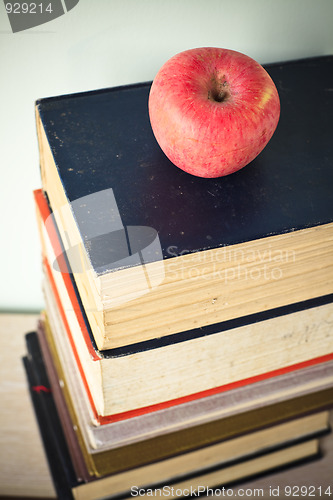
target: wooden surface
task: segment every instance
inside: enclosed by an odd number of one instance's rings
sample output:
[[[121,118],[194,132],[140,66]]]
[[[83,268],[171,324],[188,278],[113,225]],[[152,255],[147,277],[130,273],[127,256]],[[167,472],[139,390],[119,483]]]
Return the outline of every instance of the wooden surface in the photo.
[[[56,498],[30,400],[21,358],[25,353],[24,334],[36,328],[37,315],[17,314],[0,314],[0,399],[1,403],[0,420],[0,497],[19,497]],[[269,487],[280,487],[279,498],[284,498],[283,491],[284,486],[312,486],[326,488],[330,485],[333,494],[333,434],[321,439],[321,448],[323,452],[323,458],[307,464],[269,475],[263,478],[241,484],[238,488],[264,488],[265,498],[269,498]],[[310,498],[323,498],[318,495]],[[233,487],[235,493],[238,487]],[[330,498],[325,494],[324,498]]]
[[[24,333],[35,329],[37,316],[24,314],[17,315],[9,314],[0,314],[0,321],[0,448],[0,496],[27,496],[43,498],[55,497],[51,478],[46,461],[28,390],[22,362],[22,357],[25,353]]]

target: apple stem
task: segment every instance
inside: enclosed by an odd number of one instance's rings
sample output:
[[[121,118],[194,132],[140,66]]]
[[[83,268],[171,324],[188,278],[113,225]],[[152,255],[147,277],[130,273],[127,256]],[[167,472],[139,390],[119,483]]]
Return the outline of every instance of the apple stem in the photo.
[[[212,87],[208,92],[208,99],[212,100],[216,102],[222,102],[226,101],[229,97],[230,96],[229,87],[227,81],[223,80],[223,82],[219,82],[214,78],[212,82]]]
[[[227,95],[227,92],[223,91],[212,91],[211,94],[211,99],[217,102],[222,102],[226,99]]]

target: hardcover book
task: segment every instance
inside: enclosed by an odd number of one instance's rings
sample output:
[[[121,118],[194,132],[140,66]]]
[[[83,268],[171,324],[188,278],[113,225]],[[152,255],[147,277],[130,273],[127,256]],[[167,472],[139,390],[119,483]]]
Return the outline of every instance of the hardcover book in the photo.
[[[333,387],[333,362],[326,362],[256,382],[210,396],[204,397],[141,415],[134,418],[130,418],[113,422],[97,422],[81,379],[76,368],[75,363],[70,361],[70,356],[61,363],[46,318],[39,321],[37,333],[44,361],[56,403],[59,408],[68,410],[72,427],[80,434],[80,439],[89,453],[111,449],[172,432],[180,431],[211,422],[232,417],[241,413],[245,416],[250,412],[282,402],[287,402],[299,397],[324,391]],[[298,408],[296,414],[302,409]]]
[[[147,107],[150,83],[146,83],[39,100],[36,104],[36,110],[43,189],[46,193],[63,242],[65,255],[57,255],[61,268],[61,257],[68,258],[94,338],[100,350],[121,347],[168,336],[304,301],[333,293],[333,265],[331,249],[333,235],[332,150],[330,117],[333,111],[333,97],[330,91],[333,56],[326,56],[266,66],[277,87],[281,103],[281,115],[278,127],[268,146],[251,164],[235,174],[217,179],[204,179],[191,176],[170,163],[157,145],[150,126]],[[310,71],[316,75],[316,99],[309,99],[308,89],[304,84]]]
[[[170,485],[179,488],[191,487],[196,490],[199,484],[206,484],[213,487],[240,479],[309,457],[319,455],[318,437],[328,431],[328,412],[321,412],[232,439],[206,446],[190,452],[145,465],[139,463],[137,467],[99,479],[91,479],[87,482],[76,479],[70,459],[70,454],[53,400],[53,393],[50,388],[36,334],[32,332],[26,336],[28,353],[24,360],[31,393],[50,466],[59,498],[112,498],[121,494],[129,497],[132,487],[144,488],[159,487]],[[44,391],[36,390],[42,382]]]
[[[120,420],[220,392],[279,374],[293,371],[308,365],[318,364],[333,359],[333,337],[331,333],[333,306],[330,296],[272,311],[246,318],[245,322],[233,321],[214,325],[214,329],[198,330],[192,338],[180,333],[174,343],[175,336],[165,337],[159,342],[144,342],[130,348],[99,351],[93,344],[89,324],[85,319],[85,310],[80,305],[79,296],[75,289],[75,282],[70,279],[70,272],[58,272],[49,262],[54,262],[56,250],[61,244],[54,225],[47,231],[43,222],[47,207],[41,191],[35,193],[38,217],[44,255],[45,276],[44,287],[45,298],[53,337],[62,359],[66,359],[68,352],[72,353],[68,363],[74,363],[82,377],[97,419],[104,420]]]
[[[293,375],[276,377],[267,385],[263,382],[259,382],[245,388],[231,390],[216,397],[208,397],[188,403],[183,403],[178,406],[128,419],[99,426],[100,432],[95,434],[94,423],[86,424],[82,412],[82,400],[78,401],[72,379],[68,378],[68,364],[62,367],[49,331],[46,324],[41,323],[38,332],[41,347],[50,382],[60,415],[71,421],[70,427],[74,429],[78,444],[90,474],[98,477],[119,472],[137,465],[137,457],[141,455],[141,462],[153,461],[165,456],[173,456],[213,444],[219,441],[237,440],[240,436],[260,432],[264,428],[268,428],[330,408],[333,404],[333,389],[330,363],[301,370]],[[91,443],[92,437],[97,438],[97,442]]]

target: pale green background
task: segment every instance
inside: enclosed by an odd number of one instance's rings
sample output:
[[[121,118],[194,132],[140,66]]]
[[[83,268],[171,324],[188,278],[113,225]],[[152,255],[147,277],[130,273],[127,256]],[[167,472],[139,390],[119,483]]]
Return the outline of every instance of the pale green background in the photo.
[[[288,60],[333,53],[333,0],[87,0],[80,0],[79,4],[67,14],[49,23],[24,32],[12,34],[3,3],[0,4],[0,76],[1,94],[0,200],[1,234],[0,258],[1,268],[0,309],[38,309],[42,307],[40,250],[34,214],[32,190],[40,187],[38,154],[34,118],[34,102],[36,98],[136,82],[152,80],[160,67],[167,59],[179,51],[198,46],[219,46],[241,51],[263,63]],[[309,89],[309,99],[315,99],[316,87],[316,75],[312,73],[304,83]]]

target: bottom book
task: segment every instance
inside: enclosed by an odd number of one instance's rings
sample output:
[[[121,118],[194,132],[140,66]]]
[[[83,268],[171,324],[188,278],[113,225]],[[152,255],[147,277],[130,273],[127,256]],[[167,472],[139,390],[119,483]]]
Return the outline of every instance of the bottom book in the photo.
[[[132,498],[136,496],[159,496],[174,497],[206,495],[213,490],[259,474],[297,462],[319,456],[319,436],[329,431],[328,418],[330,414],[326,411],[322,411],[220,442],[162,460],[87,482],[79,481],[76,475],[45,370],[37,335],[34,331],[26,336],[28,355],[23,359],[31,395],[51,472],[58,497],[62,499],[81,499]]]

